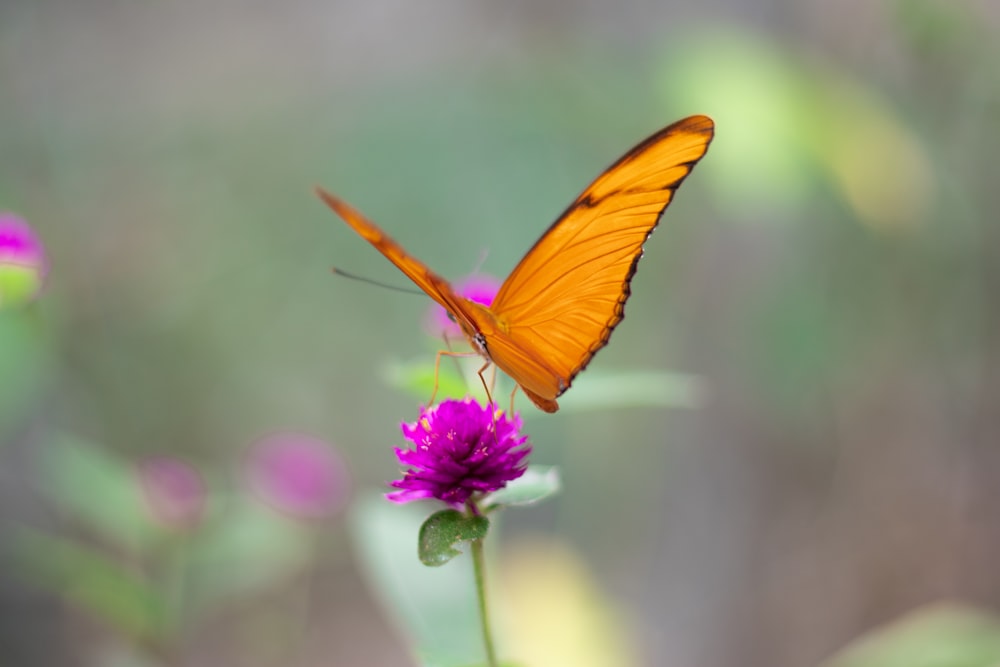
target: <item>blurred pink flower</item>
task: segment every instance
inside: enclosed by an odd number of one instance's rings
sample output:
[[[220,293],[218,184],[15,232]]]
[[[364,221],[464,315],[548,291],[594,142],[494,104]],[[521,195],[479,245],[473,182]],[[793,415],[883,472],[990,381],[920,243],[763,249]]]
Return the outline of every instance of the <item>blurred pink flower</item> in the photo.
[[[457,292],[470,300],[487,306],[491,305],[500,286],[500,282],[494,277],[484,274],[475,274],[456,282],[455,287]],[[457,323],[453,321],[444,308],[435,303],[431,307],[426,318],[425,329],[434,337],[446,336],[450,339],[461,339],[463,335],[461,330]]]
[[[181,460],[165,457],[152,457],[138,464],[138,477],[153,518],[158,523],[167,527],[183,529],[190,528],[198,524],[203,516],[206,502],[206,489],[202,477],[194,467]]]
[[[34,230],[21,218],[13,213],[0,211],[0,306],[26,303],[34,299],[41,290],[48,271],[48,262],[43,245]]]
[[[266,503],[287,514],[307,518],[317,518],[331,514],[343,507],[349,497],[350,479],[345,463],[332,446],[319,438],[302,433],[286,432],[266,436],[251,446],[247,464],[247,480],[253,492]]]

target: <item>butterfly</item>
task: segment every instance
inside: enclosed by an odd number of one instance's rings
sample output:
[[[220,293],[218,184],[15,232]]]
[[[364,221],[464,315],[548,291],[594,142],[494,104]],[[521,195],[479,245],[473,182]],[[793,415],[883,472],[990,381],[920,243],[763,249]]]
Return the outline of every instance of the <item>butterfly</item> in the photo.
[[[628,151],[583,191],[536,242],[502,284],[489,308],[459,295],[452,286],[347,203],[319,187],[316,194],[364,239],[370,242],[422,290],[451,314],[475,350],[486,359],[479,376],[491,363],[511,377],[530,400],[544,412],[557,412],[557,400],[603,346],[624,316],[624,306],[631,293],[630,284],[646,242],[677,189],[706,152],[715,132],[712,119],[698,114],[666,126]]]

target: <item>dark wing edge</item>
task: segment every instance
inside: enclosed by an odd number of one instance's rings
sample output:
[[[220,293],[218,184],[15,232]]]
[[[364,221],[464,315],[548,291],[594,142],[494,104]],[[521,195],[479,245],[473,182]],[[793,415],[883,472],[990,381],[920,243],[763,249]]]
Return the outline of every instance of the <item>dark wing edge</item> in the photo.
[[[597,352],[608,344],[612,332],[624,318],[624,307],[631,294],[631,283],[642,255],[642,246],[657,226],[666,208],[672,201],[674,193],[704,155],[714,136],[714,122],[706,116],[696,115],[678,121],[658,131],[635,146],[604,171],[574,200],[532,247],[502,286],[494,303],[495,313],[502,321],[505,302],[516,297],[507,293],[508,286],[524,280],[523,275],[512,281],[535,250],[540,249],[558,229],[561,223],[581,209],[596,209],[607,198],[622,194],[623,190],[614,188],[602,194],[601,189],[610,187],[619,169],[641,157],[651,148],[673,135],[698,135],[704,140],[693,144],[698,148],[696,157],[669,166],[670,170],[681,168],[682,173],[659,186],[659,190],[667,192],[663,197],[663,203],[642,216],[653,218],[641,239],[620,284],[621,292],[608,317],[601,328],[599,337],[583,349],[582,353],[560,379],[557,397],[568,389],[576,375],[585,369]],[[543,341],[547,337],[534,330],[517,332],[518,322],[509,322],[511,343],[524,336]],[[605,214],[599,214],[592,220],[595,225],[603,215],[614,215],[616,210]],[[538,350],[536,346],[524,346],[529,350]],[[537,359],[538,363],[545,364],[544,359]],[[571,239],[562,244],[571,245]]]
[[[692,115],[663,128],[634,146],[608,167],[583,190],[550,225],[522,257],[527,258],[546,238],[566,218],[575,210],[582,207],[593,207],[597,202],[589,197],[595,187],[607,176],[669,135],[680,133],[697,134],[708,136],[704,146],[703,156],[714,137],[715,122],[709,117],[704,115]],[[701,157],[688,164],[688,170],[673,186],[674,191],[690,173]],[[661,215],[670,202],[669,199],[658,214]],[[517,265],[510,275],[517,273]]]

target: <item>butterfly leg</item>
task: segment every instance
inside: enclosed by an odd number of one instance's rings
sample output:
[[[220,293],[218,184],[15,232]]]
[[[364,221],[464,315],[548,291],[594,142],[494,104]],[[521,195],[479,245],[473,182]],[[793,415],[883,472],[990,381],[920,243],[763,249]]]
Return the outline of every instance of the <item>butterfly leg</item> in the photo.
[[[432,393],[428,403],[428,407],[433,405],[439,386],[439,374],[441,359],[444,356],[455,358],[460,357],[476,356],[476,353],[464,352],[456,352],[449,350],[439,350],[436,355],[434,370],[434,385]]]
[[[493,400],[492,394],[483,374],[485,370],[492,365],[491,361],[487,360],[477,373],[479,376],[487,396],[488,404],[493,405],[494,411],[496,407]]]
[[[493,365],[491,361],[487,360],[478,372],[479,377],[486,392],[488,405],[490,406],[492,421],[493,431],[495,442],[497,441],[497,425],[496,421],[497,417],[497,407],[494,401],[489,387],[485,379],[484,372],[489,367]],[[496,373],[495,365],[494,368],[493,383],[495,383]]]

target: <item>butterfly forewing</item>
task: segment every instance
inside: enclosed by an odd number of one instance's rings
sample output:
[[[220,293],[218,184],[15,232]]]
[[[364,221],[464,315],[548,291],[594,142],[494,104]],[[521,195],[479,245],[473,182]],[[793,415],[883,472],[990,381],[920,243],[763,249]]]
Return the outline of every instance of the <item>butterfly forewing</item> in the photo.
[[[320,188],[316,188],[317,195],[361,236],[367,240],[418,286],[422,290],[450,312],[465,330],[475,327],[475,315],[470,312],[470,302],[460,295],[456,294],[448,281],[435,273],[421,261],[413,257],[397,242],[374,223],[344,201]]]
[[[607,342],[612,330],[622,319],[624,305],[630,294],[630,282],[645,243],[677,188],[706,151],[713,135],[713,122],[705,116],[694,116],[675,123],[636,146],[592,183],[536,243],[502,285],[491,309],[506,334],[503,349],[487,344],[494,362],[521,384],[518,376],[525,357],[534,359],[537,365],[552,369],[555,376],[549,386],[554,393],[535,392],[551,400],[566,390],[574,377]],[[522,353],[515,355],[506,350],[516,346]]]

